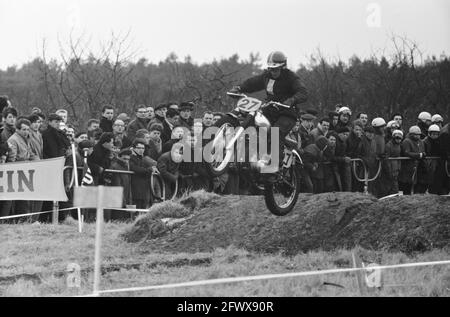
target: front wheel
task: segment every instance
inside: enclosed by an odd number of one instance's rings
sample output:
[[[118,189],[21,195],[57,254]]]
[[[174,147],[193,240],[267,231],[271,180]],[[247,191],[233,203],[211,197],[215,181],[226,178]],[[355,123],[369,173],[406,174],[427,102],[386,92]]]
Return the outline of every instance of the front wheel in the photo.
[[[212,158],[210,163],[206,164],[208,172],[212,177],[218,177],[227,172],[229,165],[230,161],[232,160],[234,148],[227,150],[227,142],[231,140],[234,129],[238,124],[237,120],[227,115],[220,120],[216,123],[218,129],[213,139]]]
[[[276,175],[277,178],[275,182],[266,183],[264,191],[265,202],[267,207],[272,214],[279,216],[283,216],[291,212],[297,202],[300,189],[299,185],[300,175],[297,165],[292,165],[288,168],[281,168],[280,172]]]

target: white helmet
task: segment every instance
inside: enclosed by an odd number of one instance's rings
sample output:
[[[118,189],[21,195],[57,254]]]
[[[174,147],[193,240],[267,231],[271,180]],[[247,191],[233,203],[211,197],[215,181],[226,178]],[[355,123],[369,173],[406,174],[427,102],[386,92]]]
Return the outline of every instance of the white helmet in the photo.
[[[287,57],[282,52],[278,51],[275,51],[270,53],[267,60],[267,64],[268,68],[275,68],[282,67],[287,65]]]
[[[440,127],[438,125],[434,124],[433,124],[429,127],[428,132],[440,132]]]
[[[386,125],[386,123],[384,119],[380,117],[376,117],[378,118],[373,119],[371,125],[372,123],[372,127],[381,127]]]
[[[386,126],[387,128],[391,128],[393,124],[397,123],[397,121],[393,120],[392,120],[388,122]]]
[[[339,114],[344,113],[348,113],[351,117],[352,113],[349,107],[343,106],[345,107],[341,107],[338,112]]]
[[[418,115],[418,119],[423,120],[421,121],[426,121],[430,120],[430,122],[432,118],[430,113],[426,112],[422,112]]]
[[[443,122],[443,117],[441,115],[437,114],[436,114],[431,117],[431,121],[434,123],[435,122]]]
[[[394,130],[392,133],[393,138],[395,135],[400,135],[403,139],[403,135],[404,135],[402,131],[400,130]]]
[[[409,130],[409,133],[412,134],[420,134],[422,133],[420,127],[416,126],[411,126]]]

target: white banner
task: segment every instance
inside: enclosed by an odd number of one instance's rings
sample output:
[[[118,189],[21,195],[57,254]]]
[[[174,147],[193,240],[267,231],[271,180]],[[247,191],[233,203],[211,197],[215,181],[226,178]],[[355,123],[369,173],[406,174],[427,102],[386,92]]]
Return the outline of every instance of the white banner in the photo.
[[[63,170],[65,159],[63,156],[59,158],[33,161],[0,164],[0,200],[31,200],[54,201],[68,201],[64,188]]]

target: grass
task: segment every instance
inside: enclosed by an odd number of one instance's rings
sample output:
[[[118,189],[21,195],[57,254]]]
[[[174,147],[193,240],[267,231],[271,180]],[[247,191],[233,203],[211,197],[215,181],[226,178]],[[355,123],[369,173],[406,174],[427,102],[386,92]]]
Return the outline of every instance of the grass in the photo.
[[[318,251],[287,257],[280,254],[265,254],[250,252],[232,247],[201,253],[154,253],[150,253],[144,244],[130,244],[121,239],[120,235],[129,224],[109,223],[105,225],[102,253],[103,257],[103,273],[101,281],[101,289],[111,289],[174,283],[217,278],[329,269],[339,267],[346,268],[352,266],[351,250],[338,250],[330,252]],[[78,234],[76,221],[70,220],[60,225],[42,225],[23,224],[17,225],[0,225],[0,233],[2,240],[0,244],[0,296],[70,296],[88,294],[92,292],[95,231],[95,224],[85,224],[83,234]],[[243,296],[360,296],[355,273],[342,273],[318,276],[256,281],[205,286],[137,292],[121,293],[106,296]],[[427,267],[387,270],[382,274],[385,287],[370,294],[372,296],[450,296],[450,266]],[[449,252],[445,250],[436,250],[411,256],[400,253],[392,253],[377,251],[357,250],[364,262],[375,262],[381,265],[450,259]],[[67,288],[67,274],[65,270],[70,263],[77,263],[81,268],[81,288]],[[343,286],[343,288],[323,284],[334,283]]]

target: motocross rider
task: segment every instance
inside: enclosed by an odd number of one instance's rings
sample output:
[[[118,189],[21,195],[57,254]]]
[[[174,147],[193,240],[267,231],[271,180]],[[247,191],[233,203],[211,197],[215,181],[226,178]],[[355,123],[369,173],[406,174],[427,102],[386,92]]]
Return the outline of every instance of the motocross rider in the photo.
[[[268,119],[273,127],[279,127],[279,136],[280,156],[281,158],[284,140],[296,123],[300,104],[306,102],[308,95],[307,90],[297,75],[287,68],[287,58],[281,51],[274,51],[268,56],[267,63],[267,69],[261,74],[248,79],[238,86],[234,86],[230,91],[234,93],[251,93],[263,90],[266,90],[266,102],[271,101],[279,102],[289,106],[289,109],[285,108],[267,107],[263,109],[263,113]]]

